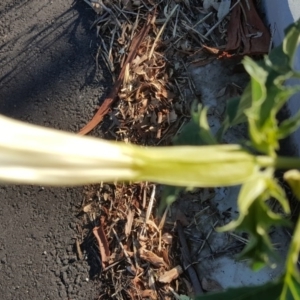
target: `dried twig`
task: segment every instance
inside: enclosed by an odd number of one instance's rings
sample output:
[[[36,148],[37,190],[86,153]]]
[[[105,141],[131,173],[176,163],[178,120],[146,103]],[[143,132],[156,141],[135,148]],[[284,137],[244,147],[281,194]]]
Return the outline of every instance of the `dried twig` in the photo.
[[[202,294],[203,292],[197,274],[195,270],[191,264],[190,257],[191,257],[185,237],[182,225],[181,225],[180,221],[176,221],[177,227],[177,229],[181,246],[181,250],[182,252],[184,269],[188,272],[190,280],[191,280],[194,292],[196,296]]]

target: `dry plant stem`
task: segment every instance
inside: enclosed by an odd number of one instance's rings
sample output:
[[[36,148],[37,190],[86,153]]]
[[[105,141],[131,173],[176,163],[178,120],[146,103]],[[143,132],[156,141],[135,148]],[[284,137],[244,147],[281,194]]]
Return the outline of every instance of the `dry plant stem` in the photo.
[[[133,28],[131,34],[131,39],[133,39],[134,35],[135,32],[138,26],[140,14],[139,11],[136,17],[136,19],[133,25]]]
[[[155,281],[152,269],[149,269],[148,271],[148,275],[149,281],[148,283],[151,290],[156,294]]]
[[[116,28],[115,26],[112,32],[112,37],[110,43],[110,48],[108,54],[108,58],[110,62],[111,65],[113,65],[113,59],[112,52],[114,40],[116,32]]]
[[[208,32],[203,36],[206,38],[210,35],[219,24],[223,21],[226,16],[226,15],[222,17],[224,18],[221,18]],[[237,5],[238,5],[241,0],[239,0],[230,8],[229,12],[231,12],[233,8]]]
[[[158,247],[157,248],[160,253],[162,249],[161,245],[162,235],[162,234],[161,230],[159,230],[159,235],[158,239],[159,239]]]
[[[158,117],[157,122],[158,128],[156,138],[159,139],[161,138],[161,130],[162,116],[163,118],[162,112],[158,112]]]
[[[103,268],[103,272],[106,272],[107,271],[118,264],[125,260],[125,258],[126,257],[122,258],[119,260],[109,265],[104,269]]]
[[[134,253],[134,258],[136,270],[139,270],[140,266],[139,265],[139,261],[137,253],[137,239],[136,241],[135,237],[133,237],[133,242],[132,240]]]
[[[178,21],[178,16],[180,11],[180,7],[177,11],[175,25],[174,23],[173,34],[173,38],[177,37],[176,36],[177,27]]]
[[[154,200],[156,189],[156,185],[153,185],[153,187],[151,195],[148,206],[146,214],[145,223],[145,225],[148,221],[153,207]]]
[[[145,182],[145,184],[143,190],[143,201],[142,206],[144,210],[146,206],[147,189],[148,187],[148,182]]]
[[[125,71],[126,65],[131,63],[135,57],[138,49],[140,45],[143,40],[147,35],[151,25],[149,21],[151,16],[148,19],[148,21],[141,30],[138,35],[136,35],[132,41],[131,45],[129,49],[129,53],[124,64],[124,66],[121,71],[118,78],[113,87],[109,95],[104,101],[90,122],[79,131],[79,135],[85,135],[93,129],[102,121],[104,116],[108,113],[112,105],[116,100],[118,92],[123,82]]]
[[[144,224],[141,230],[140,235],[141,236],[146,236],[147,234],[147,224],[149,220],[151,212],[153,207],[154,199],[156,188],[156,187],[154,184],[153,187],[151,195],[147,209],[145,219]]]
[[[100,22],[102,23],[108,20],[110,18],[106,17],[108,16],[108,13],[105,13],[103,14],[93,22],[93,23],[90,27],[91,30],[96,24],[97,26]]]
[[[197,256],[200,255],[201,252],[204,246],[207,242],[211,234],[215,229],[215,227],[218,223],[218,221],[216,221],[213,225],[211,229],[208,233],[205,239],[201,245],[198,251],[196,251],[196,254]]]
[[[79,260],[83,260],[83,255],[81,249],[80,244],[77,238],[75,243],[76,247],[77,256]]]
[[[184,270],[188,272],[189,277],[192,283],[193,289],[195,296],[202,294],[203,294],[203,291],[199,280],[196,272],[190,261],[190,252],[186,241],[185,236],[182,225],[178,219],[176,223],[177,225],[177,229],[180,242],[183,259],[183,262]]]
[[[158,227],[160,231],[162,229],[165,223],[166,218],[167,214],[169,211],[170,205],[168,205],[165,210],[160,222]]]
[[[238,241],[246,245],[246,244],[250,241],[246,239],[241,237],[241,236],[238,235],[231,232],[227,233]]]
[[[129,12],[123,11],[114,4],[112,4],[113,8],[118,12],[119,12],[119,13],[118,17],[121,13],[123,17],[124,16],[128,23],[130,23],[130,22],[127,16],[126,17],[126,13],[130,13]]]
[[[171,12],[167,18],[164,24],[161,28],[156,37],[154,41],[148,57],[149,61],[150,60],[154,52],[154,51],[156,44],[164,30],[168,22],[175,12],[177,10],[178,6],[179,5],[176,5]]]
[[[120,246],[123,251],[127,261],[131,266],[132,264],[132,263],[130,259],[130,257],[127,252],[124,248],[124,247],[117,234],[115,230],[114,229],[113,227],[112,230]]]

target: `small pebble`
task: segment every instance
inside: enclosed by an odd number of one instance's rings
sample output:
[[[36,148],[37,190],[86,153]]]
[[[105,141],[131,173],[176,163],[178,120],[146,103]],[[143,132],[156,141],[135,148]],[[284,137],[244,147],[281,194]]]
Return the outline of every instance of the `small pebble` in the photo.
[[[78,275],[75,280],[75,284],[79,284],[81,281],[81,277],[82,276]]]
[[[65,290],[61,290],[59,293],[59,296],[64,299],[68,298],[67,297],[67,292]]]
[[[66,284],[67,284],[68,279],[67,274],[68,273],[64,272],[62,274],[62,279],[65,285]]]
[[[63,267],[59,270],[62,272],[66,272],[69,268],[69,266],[68,265]]]

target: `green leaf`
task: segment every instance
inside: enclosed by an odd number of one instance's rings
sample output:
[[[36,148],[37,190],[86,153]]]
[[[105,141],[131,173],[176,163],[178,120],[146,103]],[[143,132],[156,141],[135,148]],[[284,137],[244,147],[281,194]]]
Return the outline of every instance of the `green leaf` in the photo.
[[[259,173],[257,176],[249,180],[243,184],[239,193],[238,200],[237,202],[240,214],[239,218],[235,221],[233,221],[217,230],[222,231],[227,231],[236,229],[242,223],[244,218],[248,213],[251,206],[257,198],[261,196],[267,189],[267,185],[266,176],[272,176],[272,174],[263,173]]]
[[[293,273],[288,276],[285,276],[284,281],[284,285],[280,296],[280,300],[300,300],[300,286],[299,279],[296,278]]]
[[[179,145],[210,145],[217,144],[216,138],[215,138],[210,129],[207,119],[207,114],[208,108],[198,105],[197,111],[191,113],[191,119],[189,123],[185,125],[180,135],[174,138],[174,144]]]
[[[272,50],[268,57],[266,55],[265,60],[266,64],[272,67],[272,68],[280,73],[285,73],[289,71],[293,68],[293,63],[296,51],[299,44],[300,26],[300,20],[299,20],[293,24],[292,24],[285,29],[285,37],[282,44]]]
[[[286,36],[282,44],[278,47],[271,51],[270,55],[266,56],[264,60],[260,62],[256,62],[249,58],[245,58],[243,62],[245,68],[251,77],[251,106],[245,111],[249,124],[249,132],[253,146],[258,150],[274,157],[279,147],[278,139],[279,139],[293,131],[299,124],[294,120],[284,125],[287,125],[279,129],[276,117],[277,113],[290,97],[298,91],[299,87],[288,87],[284,86],[285,81],[290,78],[295,78],[300,76],[298,72],[293,70],[293,60],[299,43],[300,29],[299,21],[286,29]]]
[[[286,172],[285,172],[284,176],[284,180],[288,183],[297,199],[300,200],[300,173],[298,170],[294,169],[295,170],[290,170]]]
[[[300,298],[300,276],[298,267],[298,263],[300,248],[300,215],[298,219],[289,250],[288,257],[287,255],[286,271],[283,282],[284,282],[283,288],[281,293],[280,300],[292,299],[299,300]]]
[[[184,191],[186,189],[182,187],[172,186],[165,185],[167,186],[163,186],[163,191],[162,196],[159,207],[159,213],[162,214],[164,210],[167,206],[169,206],[174,202],[175,202],[180,192]]]
[[[202,110],[200,104],[198,107],[200,113],[199,124],[200,129],[199,133],[200,137],[205,143],[205,144],[210,145],[217,144],[217,142],[215,138],[210,129],[210,127],[208,123],[207,118],[208,107],[203,107]]]
[[[300,109],[294,116],[286,120],[281,123],[278,130],[278,134],[277,134],[279,139],[282,139],[288,136],[299,128],[300,124]]]
[[[300,41],[299,39],[300,31],[300,21],[298,21],[288,27],[285,31],[285,37],[283,43],[283,51],[289,58],[289,65],[292,69],[293,67],[295,54]]]
[[[279,73],[285,73],[290,71],[291,69],[289,66],[289,57],[284,53],[282,48],[282,44],[273,49],[270,53],[269,55],[264,57],[264,63],[268,66],[274,70]]]
[[[265,172],[247,182],[242,187],[238,199],[238,205],[240,213],[238,219],[233,221],[217,230],[221,232],[231,230],[235,230],[249,233],[249,241],[239,256],[239,258],[244,258],[251,259],[251,264],[253,269],[259,269],[266,264],[270,265],[273,263],[272,260],[277,258],[269,238],[269,229],[273,226],[289,225],[288,221],[281,216],[274,213],[266,203],[267,200],[272,196],[276,197],[283,206],[285,210],[289,209],[287,201],[284,197],[285,195],[282,189],[278,186],[277,182],[272,179],[272,174],[271,170],[266,170]]]
[[[278,258],[275,253],[269,237],[269,231],[272,226],[288,226],[289,222],[281,216],[272,212],[269,206],[267,205],[262,197],[259,197],[253,204],[250,208],[247,216],[243,220],[243,221],[237,229],[239,230],[246,231],[250,234],[250,238],[249,242],[240,254],[239,257],[241,259],[248,258],[252,260],[251,264],[253,269],[257,270],[264,266],[265,264],[269,265],[273,265],[273,260]]]
[[[257,107],[262,104],[262,103],[266,97],[266,92],[267,92],[265,84],[268,76],[268,72],[261,66],[249,57],[245,57],[243,61],[243,64],[246,70],[251,77],[251,85],[252,101],[252,105],[256,107]]]
[[[275,300],[279,299],[283,284],[282,280],[275,280],[277,281],[270,282],[263,285],[258,286],[246,287],[234,288],[230,288],[223,292],[214,293],[210,293],[205,295],[196,297],[196,300],[258,300],[262,299],[267,300]]]
[[[268,190],[270,194],[270,196],[274,198],[280,203],[282,208],[283,208],[284,213],[289,214],[290,214],[290,209],[289,202],[287,198],[286,194],[283,188],[279,185],[278,181],[274,178],[267,180],[268,188]]]
[[[222,141],[222,138],[225,133],[229,127],[233,126],[238,124],[247,122],[247,118],[245,114],[245,111],[250,107],[252,102],[251,93],[251,86],[252,85],[248,84],[243,93],[241,97],[236,97],[229,99],[227,103],[226,110],[225,118],[220,129],[217,134],[218,141]]]
[[[272,50],[269,56],[265,56],[264,60],[260,62],[256,62],[250,58],[246,57],[243,62],[245,68],[251,77],[251,81],[240,99],[236,98],[228,102],[226,112],[226,116],[221,128],[218,133],[219,141],[229,127],[244,121],[247,116],[249,125],[249,131],[253,146],[260,151],[274,156],[279,147],[278,139],[283,135],[282,130],[279,132],[276,116],[278,112],[291,95],[295,93],[297,89],[292,89],[284,87],[284,82],[290,78],[300,78],[300,73],[293,69],[293,61],[299,42],[300,29],[299,21],[286,29],[286,36],[282,44],[278,47]],[[295,128],[291,125],[289,130],[284,130],[287,134]]]
[[[238,109],[241,102],[241,97],[236,97],[229,99],[227,102],[226,112],[228,117],[229,124],[233,124],[233,123],[236,118],[238,114]]]
[[[228,129],[229,127],[242,123],[247,122],[247,118],[245,114],[245,111],[250,107],[252,102],[251,95],[251,86],[252,85],[248,84],[243,93],[241,97],[235,97],[228,100],[227,103],[226,110],[225,119],[217,135],[219,141],[220,140],[221,141],[223,136]]]
[[[270,227],[274,226],[289,225],[288,221],[284,219],[279,215],[272,212],[265,202],[265,199],[261,196],[253,202],[245,216],[241,214],[237,220],[229,223],[230,227],[235,230],[249,233],[249,241],[238,257],[240,259],[251,259],[251,265],[253,269],[257,270],[266,265],[273,265],[273,259],[277,259],[268,234]]]
[[[228,100],[226,110],[226,114],[228,118],[228,122],[230,126],[236,125],[247,121],[246,115],[245,114],[245,110],[249,108],[251,105],[251,100],[252,102],[251,95],[251,86],[249,83],[245,89],[241,97],[236,97]]]

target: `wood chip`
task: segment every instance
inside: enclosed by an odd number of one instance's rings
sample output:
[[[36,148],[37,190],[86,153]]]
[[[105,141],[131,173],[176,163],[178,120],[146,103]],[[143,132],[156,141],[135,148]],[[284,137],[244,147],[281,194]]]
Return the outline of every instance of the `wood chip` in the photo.
[[[134,211],[130,209],[128,212],[126,225],[125,226],[125,235],[128,237],[130,235],[132,228],[133,221],[134,215]]]
[[[93,230],[93,233],[97,240],[99,247],[102,263],[102,267],[105,268],[108,266],[108,265],[110,254],[108,242],[104,231],[102,226],[101,225],[97,227],[96,226]]]
[[[164,274],[159,277],[158,281],[162,282],[163,283],[169,283],[173,280],[179,277],[183,272],[182,267],[178,265],[179,266],[177,266],[170,270],[165,272]]]
[[[153,265],[153,266],[158,267],[167,267],[167,265],[164,261],[162,257],[157,256],[156,254],[151,251],[144,248],[140,248],[142,249],[139,249],[139,254],[140,258],[146,261],[147,261]]]

